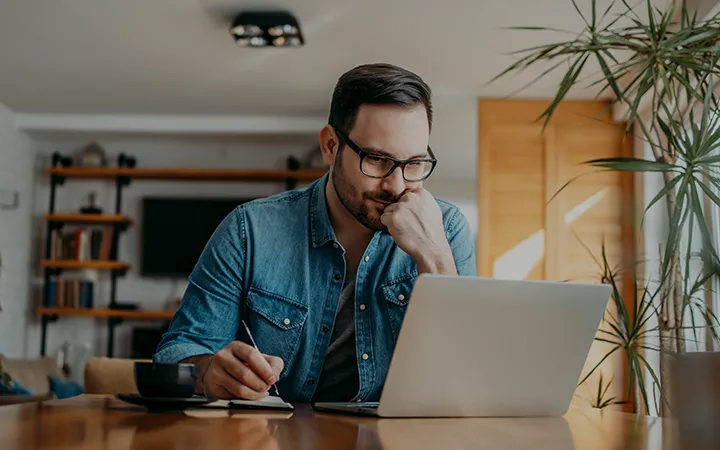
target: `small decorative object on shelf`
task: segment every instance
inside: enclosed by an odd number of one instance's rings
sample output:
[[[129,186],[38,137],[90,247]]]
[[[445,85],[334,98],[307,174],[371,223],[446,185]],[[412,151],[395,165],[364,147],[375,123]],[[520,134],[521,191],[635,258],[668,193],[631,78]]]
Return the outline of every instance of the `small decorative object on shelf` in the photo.
[[[80,208],[80,212],[84,214],[102,214],[103,210],[95,204],[96,200],[97,194],[96,192],[91,192],[88,196],[89,204],[85,206]]]
[[[97,142],[91,142],[76,152],[74,156],[74,162],[76,166],[93,167],[101,167],[106,166],[108,161],[103,148]]]
[[[61,168],[67,168],[72,166],[73,162],[71,157],[67,157],[62,155],[58,152],[54,152],[52,155],[52,159],[51,166],[56,168],[60,167]]]
[[[118,157],[118,167],[135,168],[137,163],[137,161],[135,157],[130,156],[126,155],[122,152]]]

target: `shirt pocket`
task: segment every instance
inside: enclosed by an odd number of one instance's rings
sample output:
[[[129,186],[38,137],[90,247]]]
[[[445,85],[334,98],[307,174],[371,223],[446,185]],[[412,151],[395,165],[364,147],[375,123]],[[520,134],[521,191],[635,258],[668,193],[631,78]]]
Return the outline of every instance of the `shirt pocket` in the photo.
[[[308,308],[298,302],[283,296],[254,288],[250,288],[247,297],[247,303],[249,314],[247,321],[259,349],[262,353],[283,358],[284,367],[281,377],[288,372],[296,355],[301,339],[301,335],[308,312]]]
[[[382,285],[382,290],[386,305],[394,342],[396,341],[402,324],[407,307],[413,287],[418,276],[415,272],[390,281]]]

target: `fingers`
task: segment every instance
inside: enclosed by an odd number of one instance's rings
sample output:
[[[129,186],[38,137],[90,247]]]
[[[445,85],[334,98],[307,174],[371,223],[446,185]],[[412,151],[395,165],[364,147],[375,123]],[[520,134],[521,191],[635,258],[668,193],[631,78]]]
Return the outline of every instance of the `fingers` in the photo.
[[[224,378],[217,376],[223,370],[216,361],[216,359],[213,360],[203,380],[203,395],[210,398],[223,399],[230,399],[237,397],[219,382]]]
[[[269,385],[274,384],[278,379],[269,363],[261,353],[253,347],[242,342],[235,341],[228,346],[234,355],[247,364],[250,368],[256,374]]]
[[[267,391],[258,392],[243,384],[225,371],[220,368],[214,374],[216,383],[220,385],[235,397],[250,400],[259,400],[269,395]]]
[[[385,213],[381,215],[380,218],[381,223],[387,227],[390,227],[392,218],[391,220],[390,216],[392,215]]]
[[[400,207],[398,203],[392,203],[384,208],[383,211],[383,215],[392,213],[398,210]]]
[[[228,374],[238,381],[257,392],[262,392],[269,389],[270,385],[266,383],[249,367],[244,363],[238,359],[231,352],[225,352],[218,355],[222,360],[222,366]]]
[[[253,347],[243,342],[236,341],[231,343],[213,356],[203,382],[203,390],[206,394],[216,398],[241,398],[251,400],[257,400],[266,397],[271,385],[278,381],[284,366],[283,360],[279,357],[262,354]]]
[[[265,359],[267,360],[271,367],[278,380],[284,368],[284,362],[281,358],[274,356],[268,355],[264,355]]]
[[[222,386],[218,384],[213,384],[208,388],[207,396],[217,399],[232,399],[237,397],[232,394],[229,390]]]
[[[406,191],[405,191],[402,196],[398,199],[397,203],[406,203],[412,201],[414,197],[416,197],[422,195],[424,188],[420,186],[417,187]]]

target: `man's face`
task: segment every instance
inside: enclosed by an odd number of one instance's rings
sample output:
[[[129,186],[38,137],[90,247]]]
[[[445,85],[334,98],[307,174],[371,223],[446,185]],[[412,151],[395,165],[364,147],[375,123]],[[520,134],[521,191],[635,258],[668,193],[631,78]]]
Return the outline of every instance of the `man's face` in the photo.
[[[419,105],[410,109],[386,105],[362,105],[358,112],[354,126],[348,135],[349,139],[367,152],[380,154],[398,159],[426,158],[429,141],[429,126],[424,106]],[[423,182],[406,182],[402,175],[401,167],[397,167],[389,177],[379,179],[369,177],[362,173],[360,167],[360,156],[346,145],[335,155],[332,172],[332,179],[335,190],[342,204],[358,221],[371,230],[386,230],[380,218],[386,206],[397,201],[403,193],[421,186]]]

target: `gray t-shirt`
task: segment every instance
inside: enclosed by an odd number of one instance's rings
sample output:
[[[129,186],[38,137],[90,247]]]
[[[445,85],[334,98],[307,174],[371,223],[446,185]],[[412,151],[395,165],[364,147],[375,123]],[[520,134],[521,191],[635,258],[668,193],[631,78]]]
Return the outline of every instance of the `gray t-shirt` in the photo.
[[[336,402],[349,401],[356,396],[359,390],[359,378],[356,355],[355,322],[355,303],[354,299],[355,283],[355,273],[348,272],[346,276],[344,286],[340,296],[333,330],[329,347],[312,401],[317,402]]]

